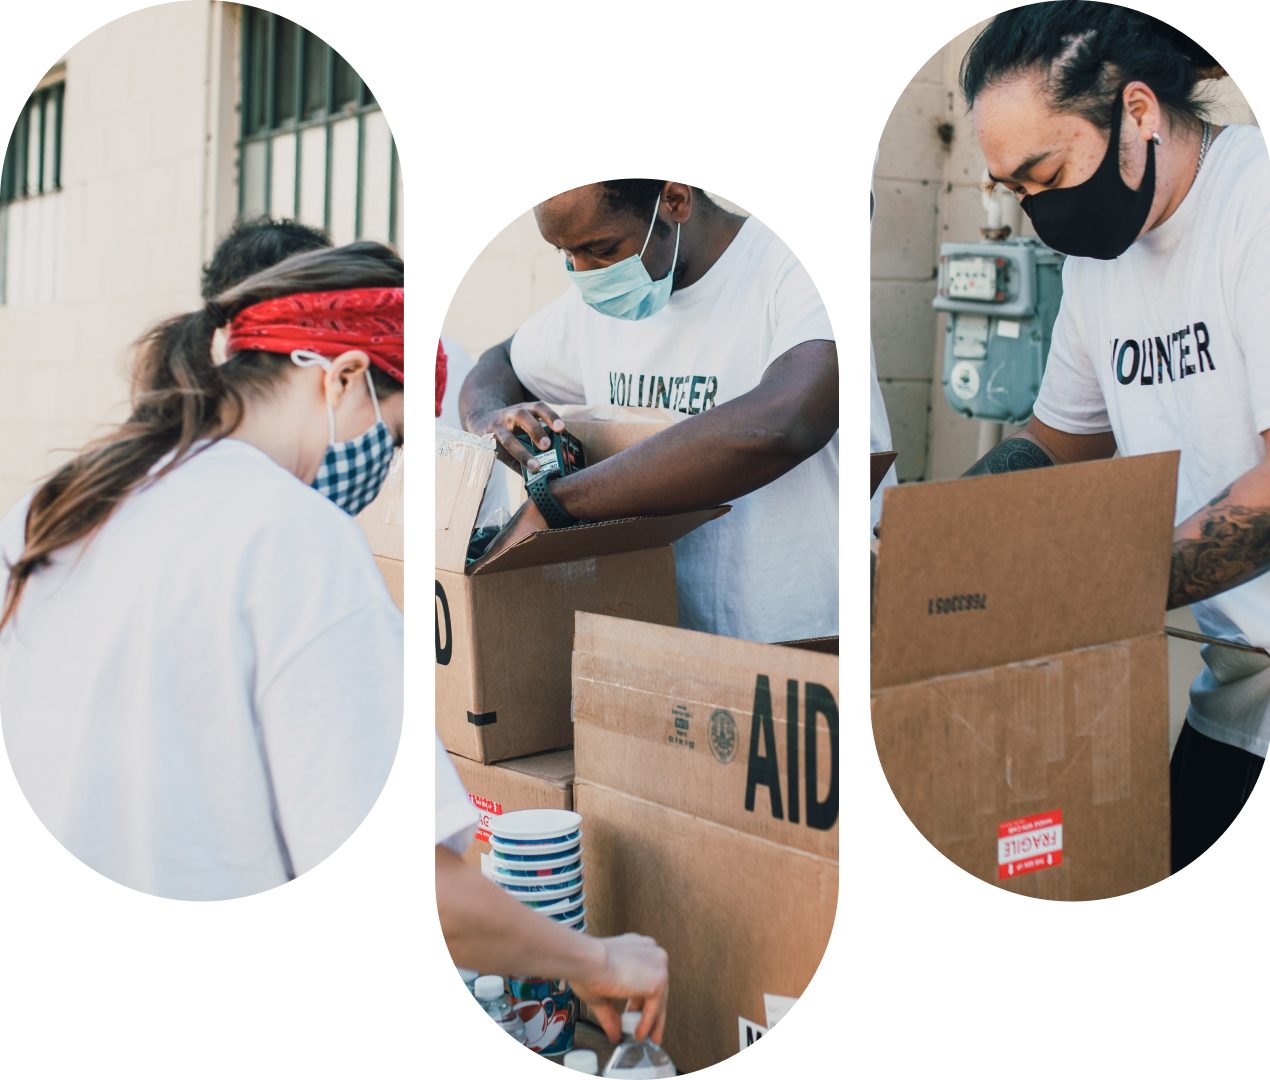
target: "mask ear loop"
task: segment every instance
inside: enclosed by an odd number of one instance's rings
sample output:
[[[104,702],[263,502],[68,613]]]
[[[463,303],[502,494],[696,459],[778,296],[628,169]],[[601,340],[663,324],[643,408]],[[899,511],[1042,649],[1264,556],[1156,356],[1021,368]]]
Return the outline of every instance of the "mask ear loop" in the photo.
[[[377,420],[377,422],[382,423],[382,415],[371,375],[369,364],[365,373],[369,389]]]
[[[659,209],[661,196],[659,194],[652,221],[642,249],[640,253],[641,260],[651,238],[652,232],[658,218],[657,209]],[[677,258],[681,229],[681,223],[677,223],[676,230],[676,240],[671,270],[672,276],[677,263]]]
[[[292,362],[301,367],[321,366],[326,372],[332,369],[332,363],[328,358],[309,350],[297,349],[290,352]],[[329,434],[328,445],[335,446],[335,425],[333,409],[328,397],[326,401],[328,413],[328,422]],[[378,407],[376,402],[376,410],[378,415]]]
[[[642,259],[648,243],[650,241],[653,230],[658,219],[658,211],[660,204],[661,196],[659,192],[654,213],[643,247],[641,248],[640,257]]]

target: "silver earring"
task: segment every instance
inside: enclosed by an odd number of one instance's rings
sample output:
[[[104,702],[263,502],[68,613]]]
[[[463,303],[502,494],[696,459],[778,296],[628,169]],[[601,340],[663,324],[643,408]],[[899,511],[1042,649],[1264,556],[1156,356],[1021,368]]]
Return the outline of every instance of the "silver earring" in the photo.
[[[1153,131],[1152,136],[1152,140],[1154,144],[1158,146],[1161,145],[1161,138],[1158,132]]]

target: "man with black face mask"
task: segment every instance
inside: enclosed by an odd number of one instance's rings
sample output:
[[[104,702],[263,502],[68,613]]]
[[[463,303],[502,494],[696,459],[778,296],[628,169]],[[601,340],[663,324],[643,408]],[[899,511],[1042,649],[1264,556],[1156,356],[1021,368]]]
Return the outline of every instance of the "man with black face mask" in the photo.
[[[1066,254],[1063,298],[1034,415],[1023,432],[993,449],[967,475],[1004,472],[1123,455],[1181,450],[1168,607],[1190,606],[1205,636],[1245,645],[1270,647],[1270,556],[1270,368],[1264,355],[1270,336],[1270,166],[1261,132],[1253,126],[1213,127],[1194,92],[1199,79],[1225,75],[1210,55],[1178,31],[1138,12],[1101,3],[1063,2],[1022,7],[998,16],[975,41],[962,67],[962,85],[991,177],[1017,193],[1041,240]],[[1173,869],[1184,867],[1210,846],[1237,816],[1258,777],[1270,740],[1270,657],[1208,644],[1171,765]]]
[[[545,511],[529,501],[491,547],[491,553],[533,531],[589,520],[670,514],[731,502],[732,512],[701,527],[674,544],[681,627],[765,642],[837,635],[838,459],[837,352],[827,314],[812,281],[794,255],[762,222],[725,211],[697,187],[662,180],[630,179],[587,185],[544,201],[535,210],[541,235],[561,251],[573,287],[524,323],[512,339],[485,352],[464,386],[459,405],[468,431],[494,434],[507,464],[528,464],[533,456],[515,437],[523,431],[545,450],[547,428],[560,431],[564,424],[545,402],[623,405],[676,410],[683,420],[619,455],[549,484]]]

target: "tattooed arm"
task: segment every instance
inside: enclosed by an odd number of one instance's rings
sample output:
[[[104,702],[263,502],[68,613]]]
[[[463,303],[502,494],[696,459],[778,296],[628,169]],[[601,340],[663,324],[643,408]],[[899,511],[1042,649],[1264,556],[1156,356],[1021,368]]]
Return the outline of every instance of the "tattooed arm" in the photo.
[[[1169,610],[1206,599],[1251,580],[1270,570],[1270,462],[1269,458],[1241,476],[1200,510],[1175,528],[1168,605]]]
[[[1022,431],[998,444],[965,473],[964,477],[1004,473],[1111,457],[1116,449],[1114,436],[1110,433],[1083,435],[1067,433],[1050,427],[1032,416]]]

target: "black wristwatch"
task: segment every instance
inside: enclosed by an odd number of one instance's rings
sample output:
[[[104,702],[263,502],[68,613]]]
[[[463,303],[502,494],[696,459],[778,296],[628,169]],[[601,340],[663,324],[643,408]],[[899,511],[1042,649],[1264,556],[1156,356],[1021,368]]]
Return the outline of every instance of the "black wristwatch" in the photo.
[[[551,492],[548,485],[553,480],[559,478],[559,474],[554,471],[551,475],[538,478],[527,484],[527,491],[550,528],[555,529],[563,528],[583,523],[566,512]]]

